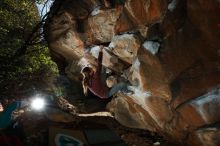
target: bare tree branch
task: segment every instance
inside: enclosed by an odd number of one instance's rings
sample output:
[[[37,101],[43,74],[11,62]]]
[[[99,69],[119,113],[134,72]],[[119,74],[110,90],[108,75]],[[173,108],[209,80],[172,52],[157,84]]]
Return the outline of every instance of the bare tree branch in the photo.
[[[17,49],[17,50],[13,57],[11,58],[13,59],[23,56],[27,50],[28,47],[31,43],[33,41],[39,37],[34,36],[36,37],[33,36],[39,31],[40,27],[41,29],[43,25],[45,21],[45,20],[49,13],[48,13],[46,14],[45,14],[41,21],[34,27],[31,33],[30,33],[28,38],[26,39],[28,40],[25,40],[24,44],[21,48]]]
[[[50,17],[54,16],[59,10],[61,8],[62,4],[65,0],[62,1],[61,0],[58,6],[53,12],[54,13],[48,12],[44,15],[39,23],[34,27],[32,31],[28,36],[29,36],[22,46],[18,49],[17,50],[11,59],[13,60],[18,58],[24,56],[28,48],[31,44],[36,44],[33,42],[38,42],[39,37],[41,37],[43,33],[40,33],[40,35],[36,35],[37,32],[40,32],[40,29],[45,25],[46,19],[49,23],[50,19],[50,18],[47,17],[50,15]],[[48,3],[50,1],[48,0],[44,3]],[[36,40],[38,41],[35,41]]]

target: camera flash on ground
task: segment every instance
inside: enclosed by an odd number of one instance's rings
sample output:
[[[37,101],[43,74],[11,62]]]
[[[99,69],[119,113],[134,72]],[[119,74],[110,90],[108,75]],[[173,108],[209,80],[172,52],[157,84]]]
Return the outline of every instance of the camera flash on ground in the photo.
[[[31,104],[31,108],[35,110],[39,110],[37,111],[44,109],[45,105],[45,100],[41,98],[36,98],[32,100]]]

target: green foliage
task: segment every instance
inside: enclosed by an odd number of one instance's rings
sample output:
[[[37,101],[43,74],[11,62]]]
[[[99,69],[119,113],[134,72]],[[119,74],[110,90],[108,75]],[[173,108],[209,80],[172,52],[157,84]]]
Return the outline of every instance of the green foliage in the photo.
[[[36,0],[35,2],[38,4],[43,4],[47,1],[45,0]]]
[[[1,0],[0,3],[0,32],[0,43],[1,41],[0,50],[0,57],[2,56],[6,56],[8,57],[14,54],[17,48],[21,47],[24,43],[24,42],[27,38],[29,33],[32,29],[39,21],[39,17],[36,6],[34,2],[30,0],[21,0],[17,1],[11,0]]]
[[[12,87],[9,87],[11,83],[18,83],[24,81],[30,81],[38,78],[38,79],[57,74],[58,70],[56,65],[51,59],[47,46],[43,42],[43,38],[40,34],[42,30],[40,27],[35,31],[31,37],[36,38],[31,42],[27,42],[33,30],[39,23],[41,21],[39,16],[37,6],[36,8],[36,3],[42,3],[46,0],[35,0],[37,1],[29,0],[0,0],[0,62],[0,84],[1,90],[9,89]],[[15,58],[13,57],[20,48],[25,47],[27,48],[23,55]]]
[[[48,48],[45,46],[39,45],[35,45],[28,48],[28,52],[19,60],[17,62],[18,66],[12,66],[16,68],[16,69],[14,73],[18,75],[20,75],[21,79],[25,77],[26,75],[26,79],[32,79],[36,77],[45,77],[49,76],[53,74],[57,74],[58,72],[56,64],[52,61],[50,56]]]

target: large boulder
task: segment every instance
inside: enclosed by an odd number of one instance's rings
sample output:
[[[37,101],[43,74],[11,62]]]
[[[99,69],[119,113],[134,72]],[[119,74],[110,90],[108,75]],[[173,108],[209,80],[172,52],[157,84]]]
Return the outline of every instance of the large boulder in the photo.
[[[140,88],[141,91],[149,91],[154,96],[159,97],[165,100],[166,101],[170,101],[171,99],[171,95],[168,82],[164,71],[158,59],[158,58],[153,55],[148,51],[142,48],[140,49],[139,50],[136,58],[133,62],[131,67],[125,73],[128,79],[132,85],[134,85]]]
[[[211,124],[220,121],[220,117],[215,115],[218,115],[218,110],[220,110],[220,88],[216,88],[218,89],[215,89],[191,101],[186,104],[183,105],[177,109],[177,110],[186,122],[189,124],[190,128],[195,128],[200,127],[206,124]],[[186,114],[189,113],[191,114]]]
[[[132,64],[132,63],[137,55],[138,49],[140,48],[141,44],[141,42],[137,35],[131,34],[125,34],[121,35],[118,35],[113,37],[111,43],[109,45],[110,51],[112,52],[122,60],[130,64]]]
[[[108,104],[107,108],[115,117],[119,122],[129,127],[136,128],[147,129],[153,131],[161,131],[161,129],[165,129],[165,125],[170,121],[171,121],[173,115],[171,110],[169,106],[166,101],[157,97],[151,96],[149,92],[149,94],[138,91],[140,92],[135,92],[135,94],[129,96],[121,93],[116,96],[118,97],[114,99]]]
[[[80,70],[87,65],[97,67],[97,58],[100,45],[104,45],[103,58],[102,62],[103,66],[112,72],[119,78],[123,77],[130,84],[129,88],[134,93],[118,93],[107,106],[107,108],[121,124],[133,128],[147,129],[159,133],[173,141],[187,145],[196,146],[218,146],[220,137],[219,132],[219,120],[218,112],[220,105],[219,99],[220,71],[220,43],[219,39],[220,33],[220,14],[220,0],[126,0],[119,5],[111,5],[112,0],[108,3],[97,0],[55,0],[45,26],[45,35],[53,58],[57,63],[60,69],[71,79],[81,81]]]
[[[219,138],[220,134],[219,123],[216,124],[211,126],[208,126],[200,128],[192,133],[192,134],[189,135],[189,139],[188,144],[195,146],[219,146],[220,144]]]
[[[155,23],[162,21],[162,19],[166,11],[167,7],[167,1],[165,0],[152,0],[154,1],[148,0],[128,0],[130,1],[126,1],[125,6],[126,12],[127,10],[128,15],[133,23],[137,26],[145,25]]]
[[[107,106],[107,108],[114,116],[120,123],[128,127],[134,128],[147,129],[153,131],[158,131],[156,130],[160,128],[156,122],[148,112],[143,108],[146,108],[140,105],[131,97],[127,95],[120,93],[119,93],[117,98],[113,99]],[[146,97],[143,97],[143,101],[145,98]]]
[[[96,15],[88,17],[88,22],[87,22],[85,30],[87,34],[88,38],[87,43],[90,44],[99,43],[103,43],[110,42],[112,38],[115,34],[115,28],[116,22],[119,17],[120,13],[115,9],[108,9],[110,10],[105,10],[99,11],[101,12]]]
[[[220,46],[219,38],[220,32],[220,27],[219,23],[220,15],[216,15],[220,13],[220,4],[219,0],[212,0],[208,1],[202,0],[189,0],[187,3],[187,9],[189,16],[190,21],[195,25],[200,32],[203,38],[208,42],[209,42],[210,47],[215,48]]]
[[[50,36],[48,39],[50,49],[58,54],[65,57],[65,58],[68,62],[72,60],[74,58],[79,58],[83,56],[84,43],[81,38],[79,34],[75,31],[76,29],[76,22],[71,15],[67,12],[64,12],[60,14],[59,17],[57,16],[51,21],[50,26],[48,32],[48,36]]]

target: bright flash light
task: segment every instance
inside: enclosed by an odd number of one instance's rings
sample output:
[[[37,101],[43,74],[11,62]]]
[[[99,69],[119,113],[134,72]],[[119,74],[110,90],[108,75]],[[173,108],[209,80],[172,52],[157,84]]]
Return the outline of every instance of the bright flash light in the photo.
[[[31,108],[35,110],[42,110],[45,106],[45,100],[41,98],[36,98],[32,100],[31,104]]]

